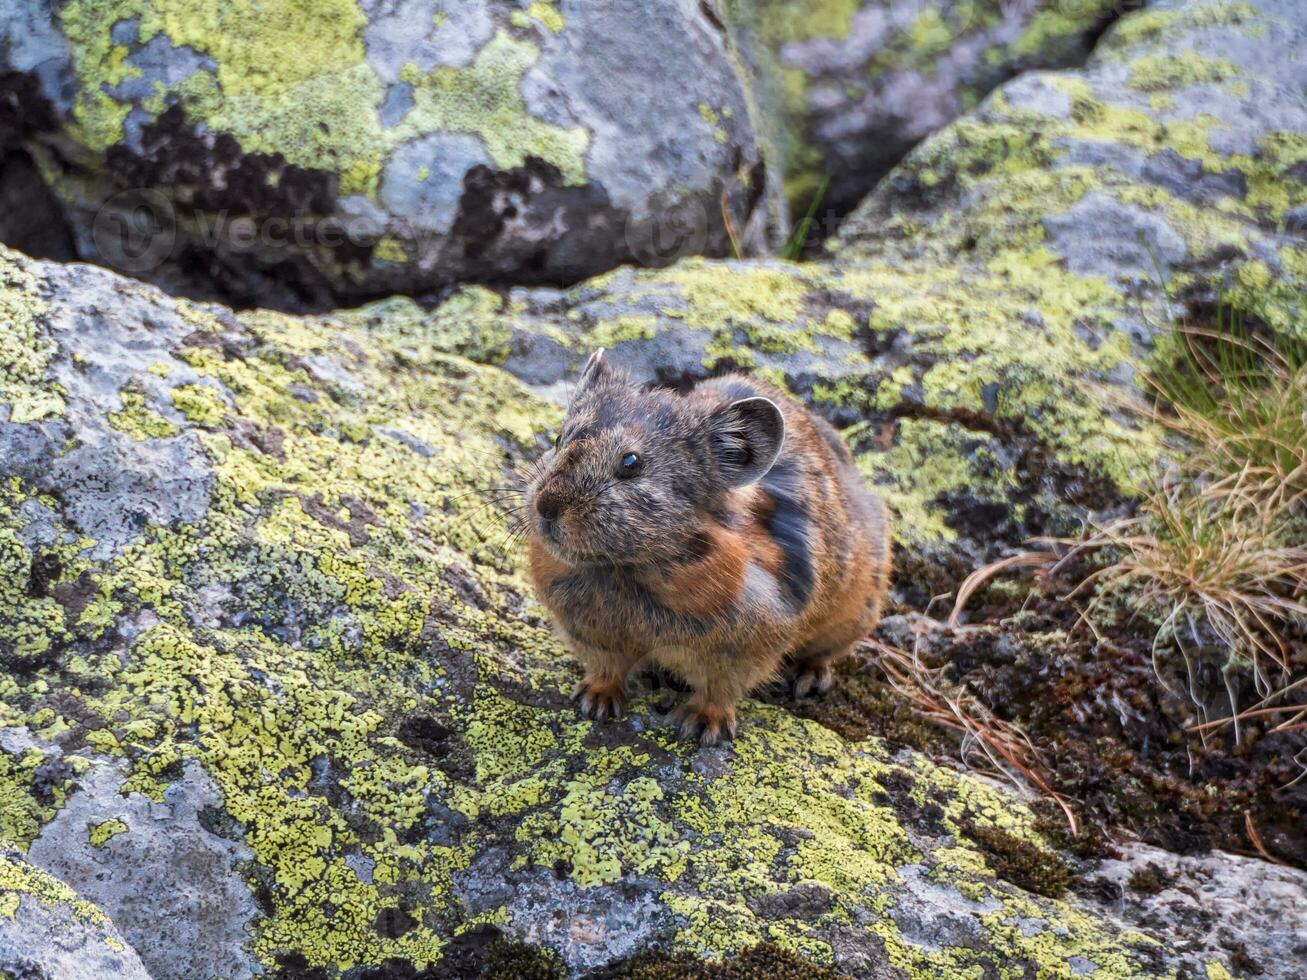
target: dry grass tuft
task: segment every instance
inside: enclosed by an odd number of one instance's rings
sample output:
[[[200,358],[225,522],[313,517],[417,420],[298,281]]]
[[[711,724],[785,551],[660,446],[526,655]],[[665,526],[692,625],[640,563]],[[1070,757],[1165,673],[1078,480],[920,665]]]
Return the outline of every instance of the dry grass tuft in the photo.
[[[1191,681],[1189,695],[1203,712],[1207,709],[1192,683],[1196,661],[1218,657],[1231,702],[1228,716],[1193,726],[1201,734],[1230,724],[1239,740],[1241,721],[1278,714],[1289,716],[1278,728],[1302,723],[1307,706],[1293,700],[1307,685],[1307,469],[1307,343],[1254,337],[1232,320],[1217,330],[1180,330],[1175,340],[1174,356],[1146,377],[1157,395],[1156,419],[1172,433],[1179,460],[1159,479],[1134,516],[1103,525],[1075,550],[1102,549],[1111,562],[1085,580],[1095,590],[1087,612],[1091,619],[1107,603],[1126,597],[1131,606],[1149,611],[1161,621],[1152,642],[1155,665],[1173,654],[1182,657]],[[1238,704],[1243,678],[1250,678],[1258,701],[1248,707]]]
[[[919,649],[926,631],[952,628],[922,615],[915,624],[916,648],[911,653],[875,639],[864,640],[863,646],[871,652],[891,691],[925,720],[960,736],[962,761],[970,768],[990,773],[1006,780],[1019,789],[1031,786],[1057,803],[1066,818],[1071,835],[1079,833],[1077,818],[1067,802],[1051,786],[1049,769],[1028,736],[1016,726],[998,717],[977,697],[964,686],[947,682],[941,668],[930,667],[924,662]]]

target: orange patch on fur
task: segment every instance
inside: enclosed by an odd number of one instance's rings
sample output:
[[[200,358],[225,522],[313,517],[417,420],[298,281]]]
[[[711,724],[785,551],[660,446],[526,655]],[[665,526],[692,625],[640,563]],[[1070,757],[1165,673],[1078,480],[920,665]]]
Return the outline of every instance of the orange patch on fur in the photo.
[[[543,593],[554,582],[570,573],[572,569],[567,564],[556,558],[537,540],[533,538],[530,543],[529,552],[529,565],[531,577],[538,592]]]
[[[781,575],[785,561],[784,553],[767,529],[767,524],[775,510],[775,503],[769,494],[759,490],[751,502],[749,510],[750,519],[741,533],[752,559],[770,574],[776,577]]]
[[[653,588],[661,603],[671,610],[688,616],[706,616],[724,612],[738,599],[742,588],[745,568],[749,555],[746,545],[739,535],[719,528],[714,528],[708,531],[709,543],[705,556],[700,560],[672,568]]]

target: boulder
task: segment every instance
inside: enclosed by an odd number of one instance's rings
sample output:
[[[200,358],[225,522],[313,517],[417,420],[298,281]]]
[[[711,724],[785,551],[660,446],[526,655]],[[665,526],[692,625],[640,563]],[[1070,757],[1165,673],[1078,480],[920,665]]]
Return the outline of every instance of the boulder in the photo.
[[[721,4],[732,38],[749,70],[772,170],[784,180],[786,196],[803,210],[821,193],[818,214],[845,215],[914,145],[978,103],[991,89],[1024,70],[1081,64],[1100,30],[1123,6],[1097,0],[1066,3],[977,0],[961,3],[914,0],[746,0]]]
[[[501,340],[479,329],[474,295],[438,325],[391,310],[308,317],[196,304],[90,266],[59,266],[0,251],[6,359],[0,362],[0,617],[12,627],[0,636],[0,783],[5,833],[37,865],[95,896],[156,978],[195,976],[193,949],[233,976],[479,975],[491,957],[512,975],[582,976],[637,956],[721,956],[767,947],[864,979],[1005,969],[1141,977],[1224,967],[1226,952],[1182,949],[1163,929],[1122,924],[1094,893],[1067,892],[1080,867],[1027,805],[1009,792],[873,737],[852,741],[777,704],[747,701],[735,743],[705,750],[678,741],[663,723],[668,691],[642,688],[623,721],[589,723],[568,702],[577,671],[526,588],[517,544],[485,494],[539,452],[560,411],[502,369],[441,350],[460,346],[489,360]],[[689,277],[768,276],[764,266],[680,269]]]
[[[309,4],[286,0],[241,7],[215,1],[193,4],[14,1],[0,16],[0,135],[23,140],[66,209],[80,256],[185,292],[286,308],[324,307],[388,292],[421,294],[457,281],[571,282],[628,260],[662,265],[680,253],[724,253],[729,247],[726,216],[743,236],[762,198],[763,166],[749,119],[745,85],[736,75],[721,28],[693,2],[509,3],[487,0],[338,0]]]

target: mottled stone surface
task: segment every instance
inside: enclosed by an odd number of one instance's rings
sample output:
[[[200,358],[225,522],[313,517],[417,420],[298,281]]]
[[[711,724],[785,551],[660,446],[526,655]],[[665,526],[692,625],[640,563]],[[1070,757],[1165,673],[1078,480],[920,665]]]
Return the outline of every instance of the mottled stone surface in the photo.
[[[153,980],[134,951],[128,946],[103,911],[77,895],[68,885],[49,875],[10,849],[0,852],[0,970],[6,977],[69,980]]]
[[[1033,894],[999,876],[982,828],[1004,828],[1033,864],[1062,862],[1024,804],[998,788],[872,738],[853,743],[776,705],[746,701],[736,741],[705,751],[675,740],[663,723],[661,697],[638,691],[626,719],[599,725],[579,718],[568,696],[578,674],[525,587],[519,551],[479,494],[538,453],[559,412],[503,371],[440,350],[459,347],[490,360],[513,335],[484,330],[475,293],[434,319],[405,320],[402,305],[321,318],[231,311],[177,300],[99,269],[42,264],[0,251],[7,345],[23,356],[1,362],[5,437],[100,413],[106,429],[146,448],[196,442],[210,477],[196,513],[149,511],[125,528],[77,505],[96,471],[73,471],[57,492],[39,485],[33,460],[0,463],[0,618],[13,627],[0,637],[0,834],[107,909],[156,977],[197,976],[181,951],[203,946],[229,975],[314,969],[354,978],[367,965],[438,970],[456,935],[481,922],[557,955],[572,976],[649,948],[726,955],[766,940],[864,979],[1014,968],[1062,975],[1090,962],[1110,977],[1167,976],[1180,967],[1221,969],[1225,952],[1178,953],[1164,929],[1125,928],[1094,900]],[[71,448],[46,440],[46,471]],[[716,275],[770,275],[768,268],[739,267]],[[100,384],[71,384],[79,365]]]
[[[291,308],[322,307],[386,292],[420,293],[466,279],[567,283],[631,260],[662,264],[681,254],[722,254],[730,246],[723,213],[743,232],[762,201],[762,157],[749,118],[746,83],[737,76],[721,27],[696,4],[677,0],[558,3],[497,0],[278,0],[247,6],[202,0],[49,3],[45,0],[13,0],[0,15],[0,89],[23,124],[0,119],[0,139],[24,140],[66,208],[81,256],[188,293]]]
[[[260,915],[252,893],[239,871],[253,855],[240,841],[242,835],[223,811],[223,799],[212,779],[194,762],[185,763],[182,776],[167,787],[160,803],[136,792],[121,797],[119,789],[128,777],[124,766],[99,763],[78,778],[79,789],[28,848],[28,859],[70,886],[78,895],[105,909],[154,977],[202,980],[214,976],[243,980],[262,972],[248,951],[248,926]],[[218,835],[221,830],[233,835],[235,842]]]
[[[1092,882],[1106,894],[1118,893],[1113,912],[1125,923],[1146,929],[1162,926],[1175,935],[1182,950],[1199,955],[1221,949],[1239,951],[1234,971],[1236,975],[1291,977],[1307,960],[1307,910],[1300,899],[1307,887],[1307,872],[1221,851],[1198,855],[1180,855],[1133,841],[1095,870]]]
[[[684,260],[662,271],[620,269],[569,289],[464,287],[429,309],[400,297],[325,316],[296,316],[189,302],[97,269],[0,255],[0,837],[99,896],[98,860],[113,877],[102,899],[147,963],[166,956],[127,909],[165,877],[166,854],[197,861],[227,913],[187,896],[230,969],[356,977],[379,965],[400,975],[445,963],[485,924],[556,953],[572,975],[650,947],[717,957],[767,940],[859,978],[992,974],[1131,977],[1243,973],[1235,941],[1194,942],[1199,915],[1179,895],[1134,915],[1092,877],[1122,875],[1058,853],[1025,804],[1004,791],[873,738],[851,741],[776,704],[746,701],[735,743],[702,751],[675,741],[662,723],[666,693],[637,692],[626,719],[596,725],[578,718],[567,697],[578,674],[528,591],[503,510],[484,497],[547,446],[573,367],[595,345],[648,380],[676,385],[733,367],[785,384],[840,427],[865,473],[899,509],[897,595],[920,606],[986,560],[1125,501],[1159,456],[1157,433],[1125,409],[1140,364],[1175,323],[1227,308],[1270,330],[1301,330],[1307,255],[1293,216],[1306,205],[1301,6],[1268,1],[1167,6],[1121,20],[1084,71],[1024,75],[920,146],[865,203],[822,263]],[[1196,906],[1231,909],[1241,895],[1273,894],[1255,929],[1307,904],[1301,880],[1214,855]],[[473,64],[485,48],[431,45],[392,31],[380,39],[431,72]],[[1294,977],[1291,945],[1260,964],[1267,976]],[[389,112],[419,99],[418,85],[396,75]],[[152,35],[145,20],[111,28],[121,40]],[[996,827],[1020,850],[1019,861],[993,852]],[[468,4],[458,37],[486,30]],[[1029,891],[998,872],[1020,862]],[[385,220],[362,193],[356,211]]]
[[[819,213],[847,213],[912,146],[976,105],[990,90],[1023,70],[1079,64],[1088,55],[1093,37],[1114,11],[1112,4],[1098,0],[1032,2],[911,0],[725,0],[720,5],[745,64],[750,65],[762,129],[771,150],[773,171],[784,180],[787,197],[803,209],[828,179]]]

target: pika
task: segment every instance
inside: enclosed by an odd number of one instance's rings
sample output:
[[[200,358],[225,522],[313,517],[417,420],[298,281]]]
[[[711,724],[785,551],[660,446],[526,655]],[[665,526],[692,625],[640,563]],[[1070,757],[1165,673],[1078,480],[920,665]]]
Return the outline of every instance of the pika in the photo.
[[[637,386],[598,351],[588,357],[554,446],[540,459],[526,486],[530,576],[558,631],[586,669],[575,695],[582,713],[597,720],[621,713],[628,676],[639,663],[655,662],[687,682],[693,693],[670,717],[683,736],[710,745],[736,731],[736,701],[789,666],[798,696],[831,688],[833,664],[877,623],[889,584],[891,555],[887,508],[864,484],[849,451],[834,429],[771,385],[739,375],[705,380],[686,394]]]

